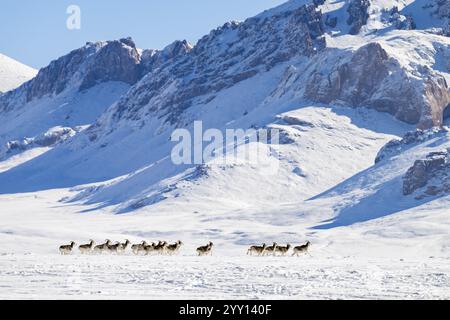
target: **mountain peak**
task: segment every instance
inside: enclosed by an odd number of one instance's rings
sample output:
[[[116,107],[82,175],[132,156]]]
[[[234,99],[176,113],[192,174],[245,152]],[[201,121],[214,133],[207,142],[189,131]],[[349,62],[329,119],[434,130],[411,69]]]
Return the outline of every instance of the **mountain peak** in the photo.
[[[98,84],[110,81],[124,82],[129,85],[136,83],[141,78],[141,71],[140,66],[141,56],[132,39],[130,38],[122,38],[124,39],[109,41],[89,42],[83,47],[73,50],[68,54],[53,61],[46,67],[42,68],[33,79],[16,90],[4,95],[0,101],[0,110],[9,110],[14,108],[15,104],[22,105],[35,99],[39,99],[45,96],[59,95],[64,91],[70,89],[81,91],[91,88]]]

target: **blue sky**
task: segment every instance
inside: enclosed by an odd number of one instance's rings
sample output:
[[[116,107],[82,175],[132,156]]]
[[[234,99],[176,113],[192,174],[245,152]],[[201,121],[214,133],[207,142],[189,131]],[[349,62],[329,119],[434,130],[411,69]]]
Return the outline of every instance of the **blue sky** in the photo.
[[[186,39],[193,43],[212,29],[230,20],[241,20],[254,15],[264,10],[281,4],[287,0],[130,0],[126,1],[112,0],[38,0],[2,0],[0,8],[0,52],[17,60],[36,68],[46,66],[50,61],[63,55],[74,49],[84,45],[87,41],[108,40],[129,36],[133,37],[138,47],[143,48],[162,48],[176,39]],[[65,25],[68,16],[66,12],[68,5],[78,5],[81,9],[81,30],[68,30]]]

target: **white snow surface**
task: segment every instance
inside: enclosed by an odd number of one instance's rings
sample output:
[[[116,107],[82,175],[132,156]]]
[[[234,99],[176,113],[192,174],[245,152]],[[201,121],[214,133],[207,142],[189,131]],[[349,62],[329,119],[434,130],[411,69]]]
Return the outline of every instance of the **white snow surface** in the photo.
[[[14,89],[18,87],[25,82],[32,79],[37,73],[37,70],[34,69],[19,62],[0,53],[0,94]]]

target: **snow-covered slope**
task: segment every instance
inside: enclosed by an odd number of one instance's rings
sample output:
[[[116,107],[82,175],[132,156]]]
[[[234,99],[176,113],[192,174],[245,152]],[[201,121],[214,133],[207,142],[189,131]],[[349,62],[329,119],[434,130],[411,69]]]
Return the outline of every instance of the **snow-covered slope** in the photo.
[[[0,53],[0,94],[14,89],[18,87],[25,82],[33,78],[37,74],[36,70],[32,68],[18,62]]]
[[[5,173],[0,179],[15,181],[0,187],[5,191],[38,190],[42,188],[67,187],[113,179],[145,171],[151,177],[129,189],[119,198],[120,191],[110,194],[110,202],[117,203],[138,198],[149,199],[139,204],[151,203],[160,198],[161,182],[194,169],[171,165],[169,157],[172,145],[168,140],[173,129],[179,126],[191,129],[193,120],[202,120],[204,129],[211,128],[221,129],[277,126],[282,114],[307,105],[312,100],[332,108],[336,106],[366,108],[390,113],[400,120],[425,127],[441,123],[450,98],[447,87],[448,71],[443,63],[450,43],[449,38],[422,30],[396,30],[391,23],[375,13],[382,9],[387,10],[397,3],[373,1],[369,17],[379,22],[383,30],[374,32],[373,24],[366,23],[359,34],[349,35],[344,27],[336,34],[333,28],[324,23],[326,16],[338,18],[337,28],[350,22],[343,20],[338,17],[348,15],[349,1],[339,1],[333,4],[318,2],[319,6],[306,5],[301,1],[291,1],[286,4],[240,23],[236,22],[228,23],[201,39],[193,48],[185,42],[176,42],[161,53],[148,51],[135,61],[144,67],[146,75],[105,112],[101,115],[96,124],[53,152]],[[314,187],[304,185],[297,192],[306,196],[328,185],[318,180]],[[394,125],[388,130],[377,121],[373,131],[390,135],[393,126],[401,136],[404,125]],[[366,162],[361,162],[343,175],[327,172],[334,177],[332,184],[364,167]],[[294,129],[287,128],[286,134],[302,135]],[[308,161],[322,157],[319,152]],[[294,173],[293,180],[302,179]]]
[[[129,89],[130,85],[136,82],[140,76],[139,63],[140,56],[133,42],[125,38],[118,41],[101,42],[94,44],[90,43],[50,63],[50,65],[40,70],[36,77],[19,87],[0,96],[0,120],[2,124],[0,131],[0,159],[6,160],[10,157],[33,147],[51,147],[55,144],[59,143],[61,139],[51,139],[46,141],[45,145],[32,144],[28,142],[46,135],[54,135],[56,128],[65,128],[74,132],[80,132],[93,123],[97,118],[104,111]]]
[[[0,212],[6,212],[0,223],[0,241],[15,243],[9,251],[52,255],[54,244],[71,239],[82,241],[91,237],[134,240],[183,239],[189,257],[196,243],[211,239],[217,244],[219,256],[239,256],[249,244],[272,241],[298,243],[310,239],[314,245],[314,255],[325,265],[351,257],[351,266],[373,258],[381,268],[396,267],[395,273],[438,256],[441,274],[450,271],[448,207],[450,198],[449,173],[450,134],[442,125],[449,124],[450,39],[447,35],[448,2],[429,0],[358,0],[314,1],[293,0],[241,22],[229,22],[206,35],[195,45],[177,40],[163,50],[137,50],[131,39],[90,43],[53,62],[33,80],[0,97],[0,200]],[[171,158],[171,133],[179,127],[194,133],[194,121],[202,121],[203,130],[214,128],[223,133],[228,129],[275,128],[280,131],[280,144],[269,144],[258,142],[244,143],[202,164],[176,165]],[[420,297],[436,296],[449,282],[448,277],[426,274],[433,279],[433,293],[420,291]],[[257,149],[264,150],[256,163],[240,161],[248,148],[253,155]],[[216,261],[224,279],[233,272],[233,262]],[[4,258],[5,263],[33,264],[34,258],[13,256]],[[343,267],[334,281],[324,280],[330,286],[350,278]],[[376,286],[368,286],[375,293],[391,278],[381,276]],[[303,296],[290,288],[274,296]],[[411,293],[415,289],[402,282],[395,288]],[[287,270],[276,269],[287,274],[299,266],[293,262]],[[185,256],[187,265],[192,266],[199,261]],[[102,270],[103,258],[94,258]],[[415,263],[403,263],[400,259],[414,259]],[[263,285],[261,296],[270,296]],[[204,144],[193,141],[194,146],[204,148]],[[252,271],[250,259],[244,265]],[[412,272],[419,279],[423,272]],[[326,297],[336,297],[327,290]],[[164,289],[174,289],[170,283]]]

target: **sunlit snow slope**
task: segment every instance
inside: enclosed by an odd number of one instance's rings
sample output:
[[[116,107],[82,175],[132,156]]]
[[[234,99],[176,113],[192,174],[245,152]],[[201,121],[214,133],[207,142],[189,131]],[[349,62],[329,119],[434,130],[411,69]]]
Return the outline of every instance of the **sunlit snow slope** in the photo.
[[[0,53],[0,93],[9,91],[14,89],[20,86],[20,85],[34,77],[38,72],[34,69],[18,62]]]

